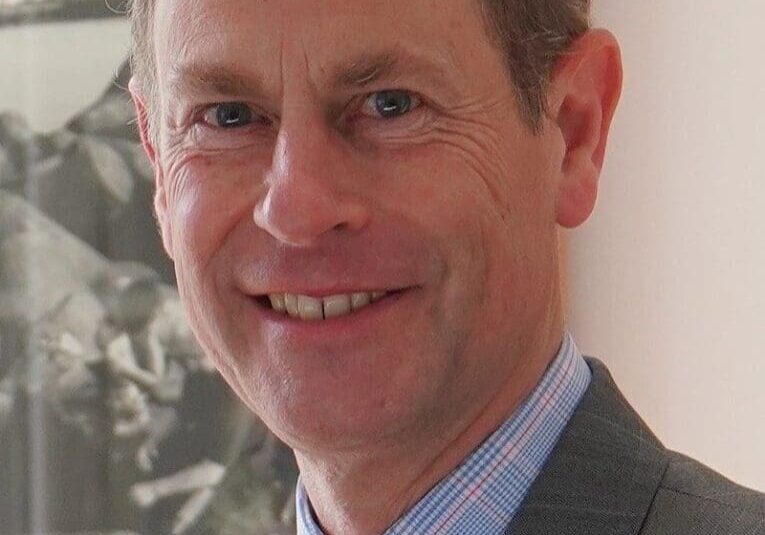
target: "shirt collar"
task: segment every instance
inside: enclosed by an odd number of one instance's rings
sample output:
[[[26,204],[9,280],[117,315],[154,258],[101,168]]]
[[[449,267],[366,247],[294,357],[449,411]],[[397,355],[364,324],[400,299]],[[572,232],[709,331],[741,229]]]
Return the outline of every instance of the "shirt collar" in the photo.
[[[403,516],[385,531],[384,535],[502,535],[517,511],[590,383],[591,372],[569,333],[565,332],[560,350],[533,391],[503,424]],[[316,522],[304,485],[298,480],[296,495],[296,514],[298,535],[325,535]]]

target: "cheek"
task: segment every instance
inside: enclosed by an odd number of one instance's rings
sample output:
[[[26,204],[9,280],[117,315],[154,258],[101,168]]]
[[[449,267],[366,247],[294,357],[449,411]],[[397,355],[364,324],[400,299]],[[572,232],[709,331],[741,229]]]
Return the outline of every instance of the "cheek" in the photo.
[[[436,145],[400,154],[396,160],[383,163],[389,192],[383,194],[397,220],[406,222],[405,226],[414,227],[434,251],[440,262],[437,279],[431,281],[433,307],[431,311],[433,323],[443,325],[442,339],[460,339],[464,341],[480,322],[490,299],[490,267],[494,263],[501,235],[497,230],[503,223],[483,176],[458,151],[444,150],[443,146]]]
[[[231,344],[237,339],[233,322],[225,319],[233,317],[225,287],[228,275],[226,258],[228,238],[237,226],[250,221],[253,194],[257,180],[251,179],[245,171],[248,167],[245,162],[223,164],[211,157],[198,157],[189,159],[174,167],[168,186],[168,209],[171,220],[175,253],[175,269],[179,292],[195,335],[206,352],[237,392],[243,392],[230,357]]]
[[[549,175],[544,166],[545,156],[535,145],[513,147],[505,153],[474,143],[470,147],[440,144],[410,154],[405,163],[392,171],[391,176],[405,177],[406,191],[400,195],[401,205],[439,248],[440,256],[446,260],[440,308],[449,325],[463,330],[462,334],[478,331],[498,331],[514,318],[522,317],[527,292],[533,291],[541,275],[533,270],[549,257],[555,233],[554,202],[550,194]]]
[[[226,238],[237,225],[250,220],[258,183],[258,175],[252,171],[255,167],[240,159],[227,158],[225,163],[214,156],[200,156],[186,159],[182,164],[175,167],[168,183],[168,205],[172,223],[173,240],[176,251],[176,263],[181,263],[179,271],[201,275],[206,269],[209,262],[223,250]]]

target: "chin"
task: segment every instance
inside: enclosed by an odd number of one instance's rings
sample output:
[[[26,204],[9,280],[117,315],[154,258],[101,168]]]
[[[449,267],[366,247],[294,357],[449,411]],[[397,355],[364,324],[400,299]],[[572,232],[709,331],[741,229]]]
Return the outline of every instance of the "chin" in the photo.
[[[297,451],[333,451],[377,448],[394,439],[399,441],[417,419],[415,409],[400,397],[391,402],[384,396],[371,396],[361,388],[350,388],[342,392],[328,392],[304,391],[283,399],[270,407],[272,414],[264,414],[263,418],[281,440]]]

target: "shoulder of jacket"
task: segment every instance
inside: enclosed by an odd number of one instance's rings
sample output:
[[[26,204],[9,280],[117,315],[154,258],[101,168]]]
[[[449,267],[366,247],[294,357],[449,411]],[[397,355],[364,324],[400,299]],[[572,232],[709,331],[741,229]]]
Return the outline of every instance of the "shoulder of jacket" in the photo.
[[[680,453],[668,451],[669,464],[659,487],[668,491],[680,493],[700,499],[718,503],[723,506],[759,514],[765,518],[765,494],[739,485],[730,480],[703,464]]]
[[[679,453],[667,451],[668,461],[667,468],[657,490],[646,521],[644,533],[675,533],[672,528],[681,528],[676,533],[714,535],[720,534],[731,535],[765,535],[765,494],[740,486],[699,462]]]

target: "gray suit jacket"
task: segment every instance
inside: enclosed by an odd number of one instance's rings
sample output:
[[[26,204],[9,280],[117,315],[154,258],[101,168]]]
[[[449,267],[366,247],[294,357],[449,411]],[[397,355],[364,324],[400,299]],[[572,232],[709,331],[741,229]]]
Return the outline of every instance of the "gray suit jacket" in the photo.
[[[522,507],[506,531],[508,535],[765,535],[765,495],[740,487],[699,463],[664,448],[622,396],[604,365],[596,360],[587,359],[593,374],[592,382],[541,474],[535,482]]]

